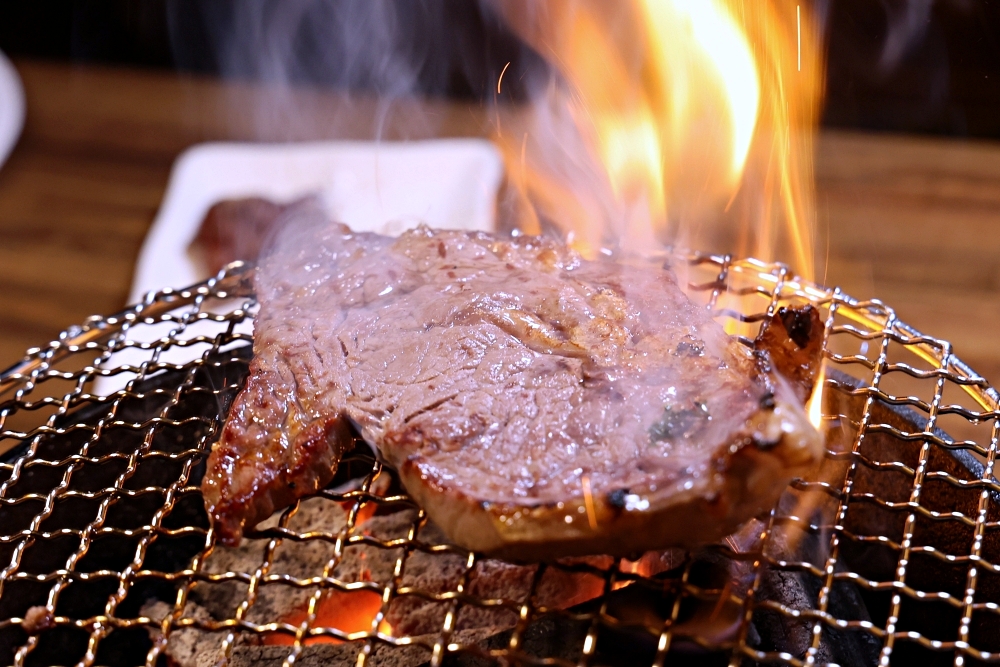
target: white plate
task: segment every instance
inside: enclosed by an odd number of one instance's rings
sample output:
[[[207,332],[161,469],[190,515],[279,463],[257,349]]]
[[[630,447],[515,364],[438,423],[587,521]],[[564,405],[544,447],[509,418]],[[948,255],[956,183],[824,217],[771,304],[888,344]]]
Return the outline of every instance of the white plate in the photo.
[[[440,228],[488,231],[494,229],[497,195],[503,174],[502,158],[494,145],[485,140],[453,139],[421,142],[331,142],[300,144],[205,144],[190,149],[180,156],[173,167],[162,206],[145,240],[138,259],[129,301],[140,302],[148,292],[168,287],[181,288],[207,278],[206,269],[187,251],[207,210],[220,199],[259,195],[282,203],[316,193],[331,217],[356,229],[394,235],[423,223]],[[136,366],[151,359],[152,351],[128,348],[111,356],[104,367]],[[171,333],[171,324],[143,325],[128,333],[127,340],[151,342]],[[208,347],[202,345],[189,348],[171,348],[160,355],[159,361],[183,364],[201,355]],[[104,395],[121,389],[134,375],[125,373],[96,380],[93,393]],[[181,338],[198,336],[197,323],[184,332]],[[236,329],[242,333],[252,333],[252,323],[246,322]]]
[[[20,79],[14,67],[4,55],[0,52],[0,166],[4,163],[15,145],[23,127],[25,112],[25,101],[23,89]]]
[[[397,234],[422,222],[438,228],[493,230],[497,195],[503,172],[502,161],[496,146],[485,140],[454,139],[419,142],[331,142],[300,144],[203,144],[187,150],[175,163],[162,206],[146,238],[138,260],[129,302],[139,301],[148,291],[171,287],[183,287],[208,277],[187,251],[207,210],[220,199],[255,196],[286,202],[308,194],[318,194],[331,217],[361,231]]]

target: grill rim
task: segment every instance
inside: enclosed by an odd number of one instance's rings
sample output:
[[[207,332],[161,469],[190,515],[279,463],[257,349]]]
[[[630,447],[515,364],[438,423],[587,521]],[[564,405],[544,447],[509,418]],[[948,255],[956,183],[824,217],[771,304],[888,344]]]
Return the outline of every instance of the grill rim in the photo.
[[[727,290],[730,271],[756,271],[762,279],[771,282],[772,296],[768,313],[773,311],[783,294],[790,292],[805,294],[814,305],[835,305],[872,313],[874,318],[860,322],[882,332],[871,336],[872,341],[881,336],[883,348],[892,340],[903,345],[917,347],[933,357],[933,350],[940,352],[942,371],[934,373],[939,387],[949,380],[956,383],[985,410],[976,413],[978,420],[992,420],[994,425],[987,463],[976,476],[988,482],[992,479],[992,467],[997,438],[996,424],[1000,394],[983,378],[951,353],[951,343],[925,335],[896,319],[893,311],[879,300],[857,301],[836,290],[825,289],[791,276],[786,266],[750,260],[735,261],[729,256],[694,253],[683,259],[692,266],[707,263],[719,266],[719,276],[715,282],[689,286],[695,291],[711,291],[708,307],[718,316],[730,314],[714,310],[719,295]],[[119,335],[131,325],[154,319],[176,309],[192,305],[209,298],[245,298],[251,295],[252,266],[235,262],[211,279],[182,290],[163,290],[149,294],[142,302],[111,316],[90,318],[83,326],[68,329],[46,347],[29,350],[25,359],[0,374],[0,398],[13,391],[15,401],[32,391],[36,380],[48,368],[62,359]],[[763,654],[746,647],[745,628],[734,648],[742,648],[744,657],[760,660],[784,660],[789,664],[803,664],[792,656]],[[929,422],[921,430],[941,437],[947,437],[934,423],[934,417],[941,408],[939,391],[929,406]],[[831,620],[821,614],[815,615],[813,657],[825,625]],[[955,646],[971,657],[992,658],[991,654],[982,654],[966,644],[967,648]],[[922,377],[915,369],[897,368],[916,378]],[[433,648],[435,656],[440,656],[443,645],[436,641]],[[962,458],[974,457],[965,449],[956,449]],[[0,459],[11,459],[13,451],[0,452]],[[743,322],[753,322],[740,313],[731,313]],[[879,356],[878,365],[885,366],[885,350]],[[877,391],[877,380],[865,389]],[[833,320],[832,311],[827,322],[828,334]],[[899,407],[918,413],[907,405],[891,406]],[[371,650],[373,638],[369,638],[367,651]],[[940,648],[929,642],[927,648]],[[0,409],[9,402],[0,402]],[[884,318],[880,324],[876,315]]]

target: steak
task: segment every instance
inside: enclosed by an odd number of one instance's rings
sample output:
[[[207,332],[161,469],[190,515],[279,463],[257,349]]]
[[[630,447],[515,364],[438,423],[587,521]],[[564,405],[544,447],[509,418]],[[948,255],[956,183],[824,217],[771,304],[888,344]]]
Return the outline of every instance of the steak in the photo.
[[[809,472],[821,458],[822,442],[802,409],[819,359],[822,331],[815,309],[783,309],[765,324],[753,350],[725,332],[707,310],[688,299],[670,268],[650,261],[589,261],[555,240],[419,228],[395,238],[353,231],[313,213],[286,227],[272,252],[261,261],[255,279],[259,303],[250,374],[209,457],[202,490],[218,536],[226,544],[237,544],[246,528],[328,483],[355,430],[398,472],[404,487],[455,544],[484,553],[523,560],[599,553],[626,555],[719,540],[750,518],[769,510],[792,478]]]

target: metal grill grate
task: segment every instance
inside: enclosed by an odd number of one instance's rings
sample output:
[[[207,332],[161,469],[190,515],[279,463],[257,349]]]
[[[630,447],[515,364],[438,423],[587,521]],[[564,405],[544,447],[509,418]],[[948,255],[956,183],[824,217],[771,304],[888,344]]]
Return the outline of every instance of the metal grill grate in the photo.
[[[998,393],[954,356],[949,343],[921,335],[880,302],[863,302],[797,281],[781,266],[701,254],[683,260],[692,297],[704,301],[731,333],[750,340],[764,317],[784,304],[814,303],[825,314],[827,341],[822,423],[830,449],[818,479],[794,483],[770,518],[752,523],[737,537],[695,553],[666,552],[634,562],[600,557],[527,567],[503,564],[448,546],[381,465],[360,446],[330,487],[257,530],[238,551],[216,547],[198,488],[207,452],[247,371],[251,338],[245,331],[256,307],[243,266],[185,291],[162,291],[116,316],[94,319],[68,332],[0,376],[0,658],[4,664],[213,664],[219,660],[282,664],[708,664],[958,664],[1000,661],[1000,483],[993,476],[997,437]],[[436,567],[447,572],[430,585],[417,574]]]

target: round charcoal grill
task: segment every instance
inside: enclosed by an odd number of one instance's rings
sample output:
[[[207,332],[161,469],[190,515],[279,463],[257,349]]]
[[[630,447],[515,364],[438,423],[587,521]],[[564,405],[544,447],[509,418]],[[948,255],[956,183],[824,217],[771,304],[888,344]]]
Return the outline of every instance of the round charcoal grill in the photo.
[[[811,303],[823,311],[827,342],[821,418],[829,452],[816,480],[794,482],[774,511],[724,543],[688,553],[667,551],[656,563],[605,558],[514,567],[448,546],[366,446],[354,449],[331,486],[260,526],[237,551],[216,546],[198,488],[206,455],[247,372],[251,339],[247,331],[255,309],[247,268],[235,264],[218,277],[182,291],[165,290],[113,317],[96,318],[68,331],[0,376],[0,656],[1,664],[300,664],[793,665],[958,664],[1000,661],[1000,485],[993,476],[1000,395],[954,356],[949,343],[919,334],[878,301],[863,302],[795,280],[784,266],[697,254],[674,262],[699,300],[734,334],[751,341],[761,320],[783,305]],[[547,603],[542,590],[553,575],[588,593],[563,604]],[[520,584],[495,594],[479,584],[488,569],[518,572]],[[402,623],[393,611],[408,600],[421,622]],[[352,576],[342,576],[347,561],[366,564]],[[439,565],[448,577],[417,578]]]

